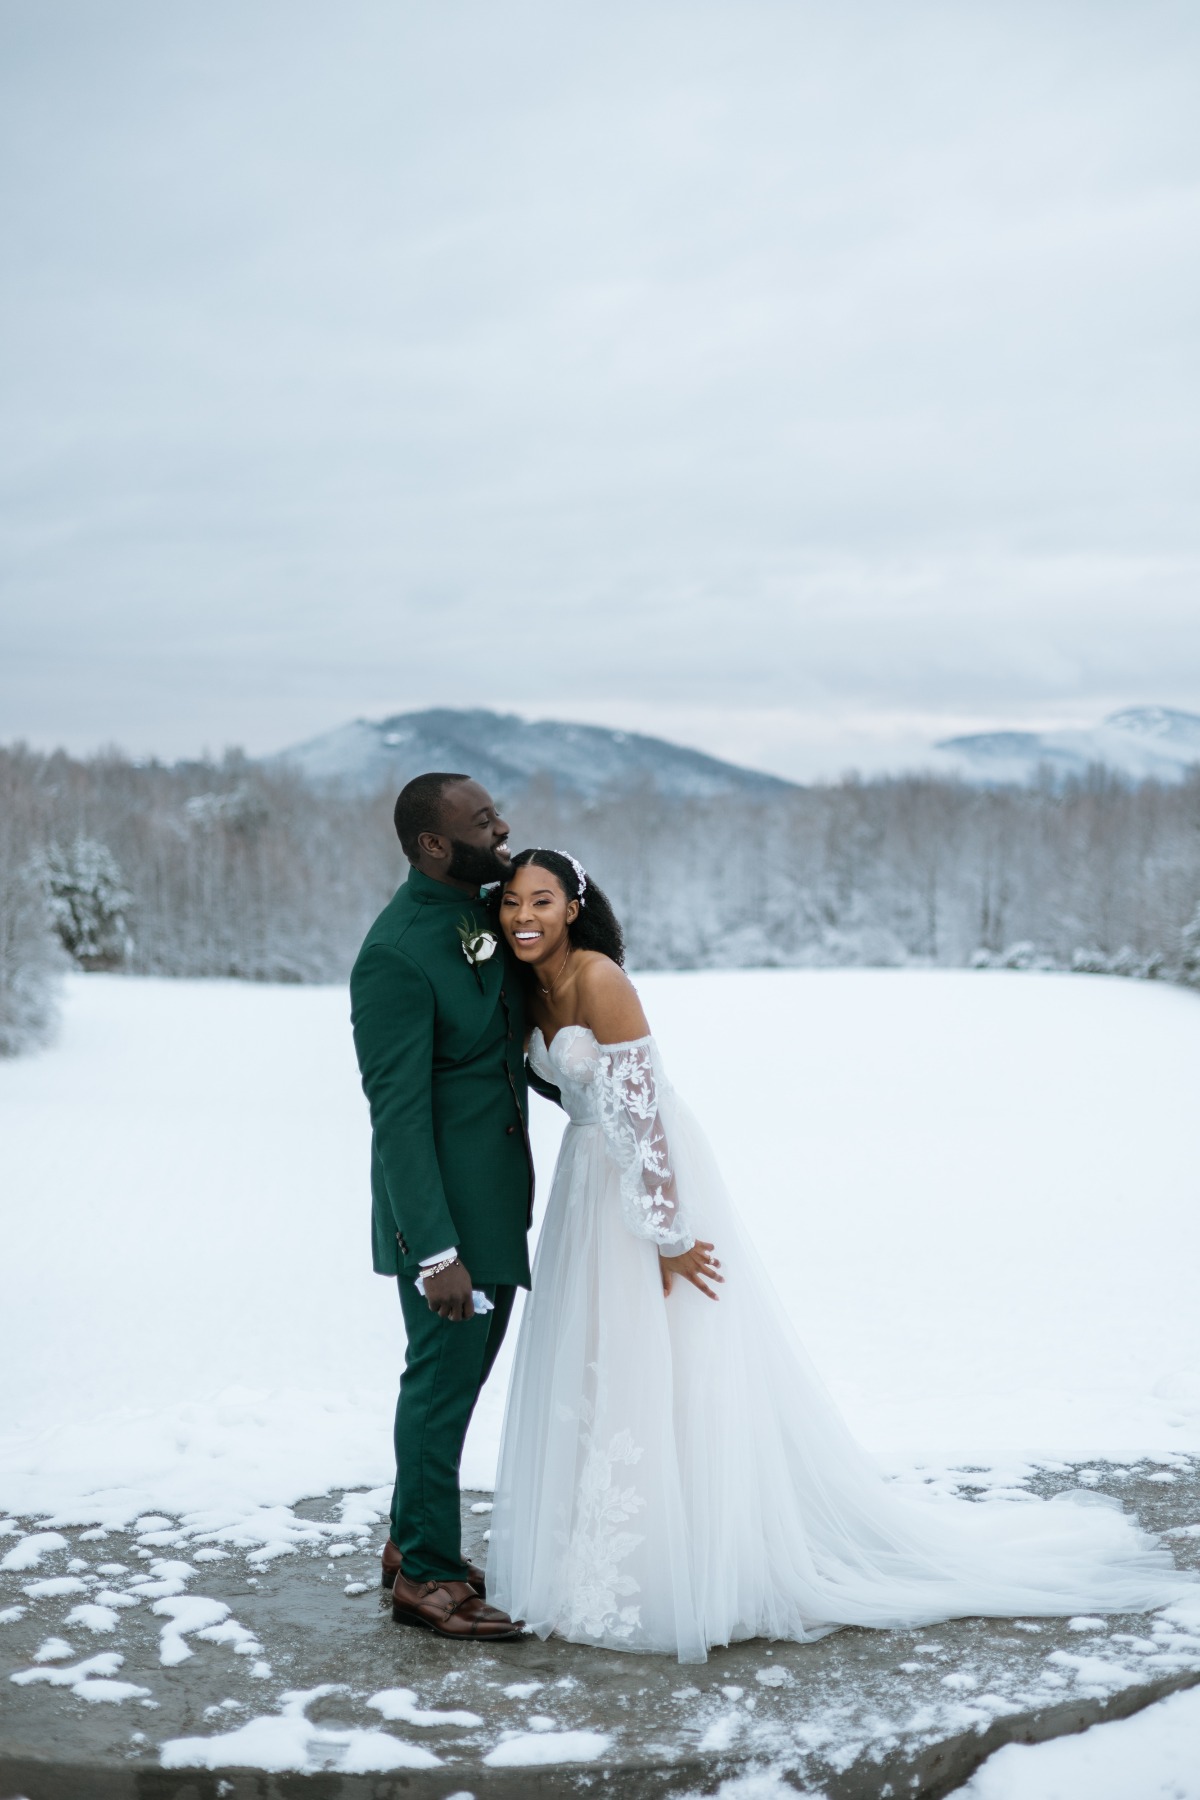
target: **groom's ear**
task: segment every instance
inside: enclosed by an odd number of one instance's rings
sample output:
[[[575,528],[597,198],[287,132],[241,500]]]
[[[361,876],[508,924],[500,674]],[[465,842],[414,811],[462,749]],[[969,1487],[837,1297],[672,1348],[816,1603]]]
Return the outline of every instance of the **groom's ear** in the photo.
[[[450,839],[438,833],[425,831],[419,834],[417,840],[418,849],[422,857],[435,861],[446,861],[451,853]]]

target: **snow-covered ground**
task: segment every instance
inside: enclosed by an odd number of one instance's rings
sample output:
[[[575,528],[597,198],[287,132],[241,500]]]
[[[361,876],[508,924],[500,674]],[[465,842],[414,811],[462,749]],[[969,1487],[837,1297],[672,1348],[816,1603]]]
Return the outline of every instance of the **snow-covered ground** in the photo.
[[[676,1082],[705,1122],[805,1341],[862,1438],[890,1467],[984,1465],[1001,1481],[1030,1460],[1133,1459],[1200,1449],[1200,1313],[1193,1302],[1200,1250],[1199,997],[1150,984],[1032,974],[828,970],[651,975],[638,982]],[[288,1529],[274,1508],[335,1486],[379,1486],[390,1481],[390,1418],[403,1341],[394,1287],[370,1273],[366,1123],[341,990],[78,977],[70,983],[61,1041],[49,1052],[0,1066],[0,1225],[6,1269],[0,1323],[0,1506],[15,1514],[116,1524],[156,1510],[223,1523],[258,1517],[264,1542]],[[463,1471],[470,1486],[492,1481],[507,1361],[480,1406]],[[534,1134],[546,1192],[561,1116],[535,1099]]]
[[[1192,1689],[1170,1697],[1125,1720],[1094,1726],[1084,1733],[1036,1745],[1009,1745],[994,1754],[957,1793],[957,1800],[1200,1800],[1200,1689]]]

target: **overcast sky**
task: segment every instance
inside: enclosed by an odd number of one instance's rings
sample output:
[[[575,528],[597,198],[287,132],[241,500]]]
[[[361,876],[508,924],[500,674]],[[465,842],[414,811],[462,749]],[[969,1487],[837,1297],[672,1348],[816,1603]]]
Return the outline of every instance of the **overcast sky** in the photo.
[[[347,721],[428,704],[482,704],[650,730],[795,775],[886,765],[948,731],[1078,722],[1140,700],[1200,709],[1200,8],[1151,0],[950,0],[720,0],[148,1],[5,0],[0,16],[4,220],[0,739],[178,755],[233,744],[268,751]]]

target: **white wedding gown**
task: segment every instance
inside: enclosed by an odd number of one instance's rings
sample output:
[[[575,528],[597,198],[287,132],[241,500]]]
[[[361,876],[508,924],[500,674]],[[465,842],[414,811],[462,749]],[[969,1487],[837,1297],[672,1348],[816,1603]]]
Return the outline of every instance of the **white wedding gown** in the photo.
[[[747,1241],[702,1129],[666,1080],[653,1038],[601,1046],[586,1027],[571,1026],[530,1043],[531,1066],[559,1087],[568,1119],[537,1254],[507,1403],[487,1567],[488,1597],[539,1633],[610,1648],[676,1654],[681,1662],[703,1662],[708,1647],[754,1637],[807,1641],[840,1626],[909,1627],[960,1616],[1014,1616],[1150,1610],[1178,1597],[1190,1578],[1176,1571],[1169,1554],[1113,1502],[1087,1492],[1038,1501],[979,1503],[905,1495],[886,1481],[851,1436],[797,1340],[758,1257]],[[680,1278],[664,1301],[657,1247],[687,1248],[695,1236],[714,1242],[726,1279],[715,1304]]]

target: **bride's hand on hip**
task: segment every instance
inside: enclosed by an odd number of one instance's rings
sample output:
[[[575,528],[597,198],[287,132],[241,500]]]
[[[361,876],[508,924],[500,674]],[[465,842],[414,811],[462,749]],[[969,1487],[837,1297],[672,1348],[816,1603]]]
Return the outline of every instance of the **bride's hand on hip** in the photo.
[[[690,1282],[711,1299],[717,1300],[718,1296],[706,1282],[710,1280],[721,1284],[725,1279],[719,1272],[720,1264],[713,1254],[714,1244],[698,1240],[689,1251],[675,1256],[659,1255],[664,1298],[670,1295],[675,1275],[679,1275]]]

